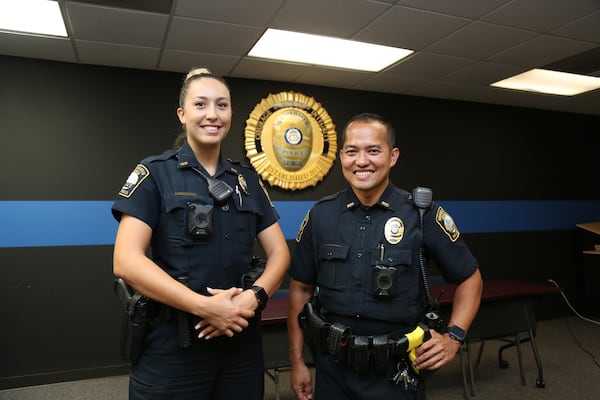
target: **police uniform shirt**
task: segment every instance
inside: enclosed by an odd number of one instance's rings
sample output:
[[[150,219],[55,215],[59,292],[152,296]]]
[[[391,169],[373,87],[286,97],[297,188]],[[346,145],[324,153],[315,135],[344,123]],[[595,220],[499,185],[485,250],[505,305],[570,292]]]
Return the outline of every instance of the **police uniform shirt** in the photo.
[[[307,213],[296,238],[297,243],[290,269],[291,276],[298,281],[319,286],[319,301],[330,315],[349,316],[357,320],[367,318],[385,321],[411,323],[416,321],[425,304],[425,299],[419,261],[419,250],[422,244],[428,258],[433,260],[447,282],[460,283],[471,275],[478,267],[478,263],[464,243],[451,217],[439,206],[434,203],[424,214],[423,233],[421,233],[419,211],[413,204],[409,193],[390,184],[376,204],[368,208],[361,205],[352,190],[348,189],[322,199]],[[377,266],[391,273],[394,282],[392,288],[385,298],[375,296],[374,270]]]
[[[207,182],[201,173],[208,175],[205,169],[199,164],[187,142],[178,152],[170,150],[158,156],[148,157],[138,164],[121,189],[112,208],[113,216],[119,221],[122,214],[128,214],[145,222],[153,231],[151,242],[153,260],[173,277],[188,276],[190,288],[206,295],[206,287],[227,288],[240,285],[241,275],[246,272],[253,255],[253,249],[257,233],[277,222],[279,217],[259,177],[252,169],[233,162],[220,160],[214,178],[225,181],[235,190],[230,198],[219,204],[209,194]],[[199,239],[191,236],[190,229],[191,204],[212,207],[210,233]]]

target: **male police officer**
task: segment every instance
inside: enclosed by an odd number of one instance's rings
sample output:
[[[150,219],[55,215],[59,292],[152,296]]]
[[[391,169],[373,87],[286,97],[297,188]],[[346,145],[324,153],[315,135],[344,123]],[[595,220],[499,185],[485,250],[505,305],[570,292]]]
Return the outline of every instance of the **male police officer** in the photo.
[[[479,308],[482,288],[482,280],[477,261],[464,243],[451,216],[435,203],[419,208],[411,194],[394,186],[389,180],[389,172],[398,159],[399,149],[394,147],[395,135],[393,127],[379,115],[364,113],[354,117],[344,126],[340,160],[343,174],[351,188],[321,199],[307,214],[298,232],[296,249],[292,260],[289,296],[288,327],[292,370],[291,385],[299,400],[311,399],[313,392],[310,371],[303,359],[304,340],[314,344],[316,370],[315,399],[425,399],[422,371],[438,369],[453,360]],[[412,345],[401,346],[402,338],[415,332],[427,307],[427,287],[422,276],[424,256],[434,261],[445,280],[458,284],[446,333],[430,329],[417,340],[420,345],[408,361],[400,354]],[[310,301],[318,311],[318,316],[307,315],[306,303]],[[316,330],[313,321],[318,321]]]

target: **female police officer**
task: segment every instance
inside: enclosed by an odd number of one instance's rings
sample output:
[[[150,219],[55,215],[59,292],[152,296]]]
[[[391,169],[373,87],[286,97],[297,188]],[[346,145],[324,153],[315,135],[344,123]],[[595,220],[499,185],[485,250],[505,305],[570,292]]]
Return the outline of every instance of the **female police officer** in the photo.
[[[421,203],[413,204],[414,200],[409,193],[397,188],[390,182],[389,173],[399,157],[399,149],[394,146],[395,134],[391,125],[380,116],[366,113],[355,116],[344,127],[340,159],[343,175],[351,187],[334,195],[323,198],[309,211],[300,229],[290,271],[292,277],[289,294],[288,327],[292,370],[291,384],[299,400],[312,399],[311,375],[303,359],[303,341],[314,342],[312,325],[316,319],[323,328],[319,330],[317,344],[325,345],[316,349],[316,371],[315,398],[343,400],[423,399],[425,395],[421,377],[413,370],[436,370],[453,359],[479,307],[482,285],[478,263],[464,243],[451,217],[439,205],[428,205],[420,211]],[[427,342],[423,328],[415,358],[407,362],[400,356],[406,353],[404,338],[416,331],[427,302],[421,272],[421,247],[433,261],[447,281],[457,283],[453,310],[449,320],[450,333],[441,334],[432,329]],[[326,319],[324,324],[312,313],[305,321],[310,329],[302,330],[297,317],[317,285],[319,289],[317,305]]]
[[[224,80],[215,76],[208,69],[196,69],[187,74],[182,86],[177,114],[185,130],[172,150],[145,159],[136,166],[119,193],[112,209],[114,217],[120,221],[114,249],[114,273],[140,293],[153,301],[153,325],[146,337],[140,359],[132,365],[130,377],[130,399],[262,399],[264,390],[262,344],[260,336],[260,313],[270,294],[277,290],[289,265],[289,251],[278,222],[278,216],[258,175],[250,169],[221,157],[221,144],[230,130],[232,115],[230,92]],[[266,269],[250,290],[239,290],[241,278],[251,262],[256,238],[262,247],[267,258]],[[194,340],[180,340],[189,333],[180,322],[183,315],[195,329]]]

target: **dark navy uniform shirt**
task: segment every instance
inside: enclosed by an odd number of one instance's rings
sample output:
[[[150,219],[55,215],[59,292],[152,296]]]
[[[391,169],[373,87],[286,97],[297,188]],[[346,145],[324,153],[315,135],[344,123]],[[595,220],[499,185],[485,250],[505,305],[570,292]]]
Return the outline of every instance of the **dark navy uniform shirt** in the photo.
[[[241,276],[247,269],[252,257],[257,233],[277,222],[279,217],[259,177],[252,169],[230,161],[220,160],[216,173],[213,177],[227,182],[234,190],[233,196],[218,205],[209,193],[207,182],[198,171],[208,175],[205,169],[200,166],[187,142],[178,152],[169,150],[160,155],[147,158],[138,164],[125,183],[112,207],[113,214],[118,221],[122,214],[128,214],[143,221],[153,229],[151,242],[152,258],[158,265],[175,278],[187,275],[191,289],[206,295],[206,287],[221,288],[239,287]],[[212,232],[204,239],[194,240],[189,232],[190,203],[212,207]]]
[[[409,326],[417,321],[426,304],[426,300],[419,262],[419,250],[423,244],[425,256],[434,262],[446,281],[458,284],[468,278],[478,267],[478,263],[464,243],[452,218],[435,202],[424,214],[423,232],[421,231],[419,211],[413,204],[409,193],[390,184],[376,204],[368,208],[361,206],[353,191],[348,189],[322,199],[307,213],[296,238],[297,244],[289,273],[293,278],[304,283],[315,284],[319,287],[319,300],[330,319],[339,316],[349,317],[343,321],[350,324],[356,334],[378,334],[383,332],[361,332],[361,325],[370,324],[378,327],[376,321]],[[382,267],[393,278],[393,285],[384,298],[376,297],[374,269]]]

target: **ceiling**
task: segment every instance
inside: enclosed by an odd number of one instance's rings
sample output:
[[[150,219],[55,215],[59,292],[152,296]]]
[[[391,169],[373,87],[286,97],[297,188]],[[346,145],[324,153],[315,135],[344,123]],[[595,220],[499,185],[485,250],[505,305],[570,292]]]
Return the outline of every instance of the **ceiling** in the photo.
[[[530,69],[542,67],[600,77],[600,0],[250,0],[58,0],[66,19],[69,38],[29,36],[0,31],[0,54],[68,62],[185,73],[193,66],[206,66],[221,76],[292,82],[341,88],[508,105],[595,115],[600,115],[600,89],[572,97],[555,96],[493,88],[489,84]],[[416,50],[413,55],[379,73],[372,73],[254,59],[245,55],[268,27],[337,37]]]

